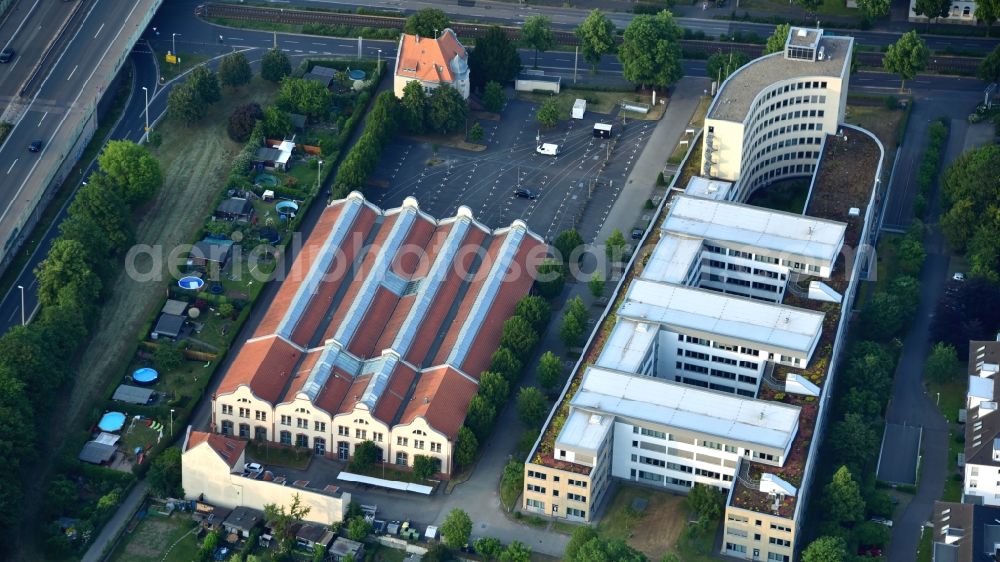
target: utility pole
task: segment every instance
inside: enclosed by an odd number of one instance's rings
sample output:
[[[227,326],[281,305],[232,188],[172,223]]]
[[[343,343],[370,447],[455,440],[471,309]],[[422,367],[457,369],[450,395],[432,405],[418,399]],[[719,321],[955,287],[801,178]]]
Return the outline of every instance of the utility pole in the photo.
[[[575,48],[574,65],[574,74],[573,79],[574,85],[577,81],[577,72],[578,62],[579,48],[578,44]]]
[[[358,36],[358,51],[357,58],[360,59],[362,58],[363,40],[362,36]]]

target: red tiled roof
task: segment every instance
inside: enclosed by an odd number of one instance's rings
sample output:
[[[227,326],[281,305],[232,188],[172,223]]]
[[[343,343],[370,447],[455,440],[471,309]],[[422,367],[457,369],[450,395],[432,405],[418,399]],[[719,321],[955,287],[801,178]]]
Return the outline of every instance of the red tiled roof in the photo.
[[[302,353],[293,346],[277,336],[273,336],[245,342],[227,371],[216,392],[216,396],[232,393],[241,385],[249,385],[254,395],[273,404],[280,396],[282,391]]]
[[[401,326],[406,319],[416,300],[416,293],[402,297],[403,298],[399,299],[391,315],[386,323],[380,336],[371,349],[367,351],[368,356],[380,355],[382,351],[391,347],[398,333]]]
[[[430,426],[448,436],[450,440],[455,440],[466,415],[468,405],[478,388],[476,384],[460,374],[451,367],[445,366],[426,371],[421,374],[413,394],[400,419],[399,424],[409,424],[419,417],[424,418]]]
[[[203,443],[207,443],[223,460],[227,462],[231,469],[235,467],[244,451],[246,446],[246,441],[236,439],[219,434],[196,431],[191,431],[188,438],[187,451]]]
[[[348,413],[354,410],[355,406],[360,400],[368,384],[372,377],[372,373],[365,373],[354,378],[353,384],[350,385],[338,409],[338,414]]]
[[[413,35],[403,34],[401,43],[397,57],[398,61],[396,72],[397,75],[413,78],[428,82],[436,82],[440,81],[451,82],[455,79],[450,67],[450,62],[457,56],[466,59],[467,53],[464,47],[458,42],[457,38],[451,30],[445,30],[437,40]]]
[[[348,351],[358,357],[365,358],[372,357],[375,345],[383,333],[387,323],[391,317],[399,298],[392,291],[380,286],[376,291],[375,295],[367,310],[358,311],[364,318],[347,347]]]
[[[353,379],[351,375],[339,368],[334,368],[333,372],[315,400],[315,404],[320,408],[332,415],[336,415],[340,411],[340,406],[352,385]]]
[[[437,229],[435,223],[429,220],[424,215],[418,215],[417,219],[412,226],[399,252],[393,259],[391,266],[392,271],[404,278],[411,278],[418,267],[422,265],[429,268],[429,260],[434,257],[429,255],[429,247],[434,240],[434,236]]]
[[[387,388],[382,393],[373,413],[375,417],[391,424],[397,415],[415,377],[417,373],[403,362],[399,362],[391,375]]]
[[[464,278],[470,270],[477,253],[470,251],[460,251],[458,256],[459,261],[449,267],[448,273],[426,314],[419,331],[405,357],[408,361],[419,366],[426,365],[427,357],[431,347],[439,334],[450,309],[454,305],[456,296],[465,280]],[[477,247],[481,246],[487,234],[478,228],[472,228],[467,233],[465,238],[462,242],[463,247],[473,246]]]

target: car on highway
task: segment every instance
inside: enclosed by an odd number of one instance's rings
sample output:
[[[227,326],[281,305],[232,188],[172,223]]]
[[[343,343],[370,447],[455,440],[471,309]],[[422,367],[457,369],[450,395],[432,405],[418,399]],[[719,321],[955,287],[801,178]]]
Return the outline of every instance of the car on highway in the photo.
[[[538,195],[534,192],[528,189],[522,188],[517,188],[514,193],[516,197],[521,198],[532,200],[537,199]]]
[[[41,151],[42,147],[42,140],[35,140],[30,143],[28,149],[30,152],[34,152],[36,153]]]
[[[11,62],[16,54],[14,48],[8,47],[0,51],[0,63],[7,63]]]

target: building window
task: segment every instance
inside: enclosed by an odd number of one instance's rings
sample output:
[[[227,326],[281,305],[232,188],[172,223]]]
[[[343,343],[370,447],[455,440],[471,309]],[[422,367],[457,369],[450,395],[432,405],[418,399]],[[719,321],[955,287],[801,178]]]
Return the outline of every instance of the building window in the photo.
[[[543,510],[544,512],[545,507],[545,503],[539,500],[527,499],[526,502],[527,507],[532,508],[538,510]]]
[[[325,432],[326,430],[325,426],[325,422],[321,422],[317,421],[315,422],[314,423],[314,430],[318,432]]]
[[[442,451],[442,447],[441,443],[432,443],[431,442],[430,447],[431,452],[437,453],[441,453]]]
[[[239,426],[239,437],[244,438],[249,438],[250,432],[250,425],[242,422]]]
[[[250,409],[241,407],[239,409],[239,417],[244,418],[249,418],[250,416]]]
[[[292,441],[291,434],[289,431],[284,431],[284,430],[280,432],[280,443],[286,445],[291,445]]]
[[[395,464],[402,466],[408,466],[408,454],[404,452],[397,452],[396,457]]]
[[[349,436],[349,428],[341,425],[342,426],[338,426],[338,435],[343,436]]]
[[[416,440],[415,438],[414,444],[414,448],[422,450],[423,448],[424,450],[424,441],[422,440]]]
[[[267,421],[267,413],[263,411],[257,410],[256,413],[256,420],[259,421]]]
[[[638,433],[644,436],[653,437],[661,439],[667,439],[666,433],[650,429],[633,426],[633,433]]]
[[[527,484],[526,489],[531,492],[534,492],[544,494],[547,492],[547,488],[531,484]]]
[[[355,429],[355,438],[358,439],[364,440],[368,437],[367,436],[366,430],[359,429]]]
[[[233,406],[224,404],[221,406],[222,414],[227,415],[232,415],[233,410]]]
[[[263,441],[267,439],[267,428],[260,426],[255,426],[255,433],[254,438],[258,440]]]
[[[326,451],[326,446],[325,439],[317,437],[318,438],[314,438],[314,453],[317,455],[325,455]]]
[[[790,562],[790,558],[788,555],[770,552],[768,555],[768,562]]]
[[[296,418],[297,423],[297,427],[303,429],[308,429],[308,420],[306,419],[300,418]]]
[[[232,435],[233,431],[233,422],[227,420],[223,420],[221,426],[221,433],[224,435]]]
[[[769,543],[774,544],[780,546],[789,547],[791,544],[791,542],[787,540],[773,537],[769,537]]]
[[[567,494],[567,499],[574,501],[585,503],[586,503],[587,499],[586,496],[578,494],[570,493]]]
[[[286,426],[290,426],[292,418],[288,415],[281,415],[280,418],[280,424]]]
[[[373,441],[380,443],[383,441],[383,434],[380,432],[373,432]]]
[[[303,434],[296,434],[296,439],[295,444],[297,447],[301,447],[308,448],[308,437]]]
[[[397,445],[400,446],[408,446],[408,438],[401,437],[397,437]]]
[[[568,483],[570,486],[574,486],[583,488],[587,488],[587,482],[585,481],[580,480],[568,479]]]
[[[537,479],[542,480],[547,480],[547,474],[531,470],[527,470],[527,475],[528,477]]]
[[[567,507],[566,512],[568,516],[576,517],[581,518],[585,518],[586,512],[583,510]]]
[[[738,544],[730,543],[726,542],[726,547],[727,551],[734,553],[743,554],[745,555],[746,551],[746,546]]]

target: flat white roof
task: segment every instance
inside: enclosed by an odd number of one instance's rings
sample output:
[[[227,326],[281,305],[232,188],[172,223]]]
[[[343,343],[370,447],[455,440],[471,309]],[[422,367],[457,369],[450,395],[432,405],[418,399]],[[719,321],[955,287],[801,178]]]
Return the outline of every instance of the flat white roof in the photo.
[[[556,440],[557,446],[577,448],[590,451],[597,451],[603,442],[613,420],[613,416],[592,413],[581,410],[572,410]]]
[[[838,222],[740,204],[683,195],[675,197],[669,213],[663,224],[663,231],[722,242],[728,242],[777,252],[822,260],[831,263],[835,260],[844,240],[846,224]]]
[[[794,438],[798,424],[800,408],[781,403],[754,399],[649,377],[634,375],[596,367],[589,367],[571,406],[650,422],[683,430],[716,436],[728,440],[760,445],[784,451]],[[563,441],[561,433],[557,443]]]
[[[992,400],[994,393],[994,382],[992,378],[986,378],[975,376],[969,376],[969,386],[968,395],[971,397],[975,397],[984,400]]]
[[[701,289],[657,282],[637,278],[631,283],[625,300],[618,312],[618,318],[655,323],[680,331],[690,330],[732,340],[756,343],[772,348],[805,354],[811,352],[822,330],[823,313],[738,297]]]
[[[631,320],[621,319],[615,325],[596,363],[598,366],[628,372],[639,372],[642,362],[659,331],[659,327],[655,325],[641,324]]]
[[[668,283],[684,284],[692,264],[699,256],[703,248],[704,243],[703,239],[674,235],[668,235],[661,238],[655,248],[641,274],[642,278]]]
[[[705,178],[700,176],[692,176],[683,193],[688,195],[715,200],[726,200],[734,183],[725,181]]]

